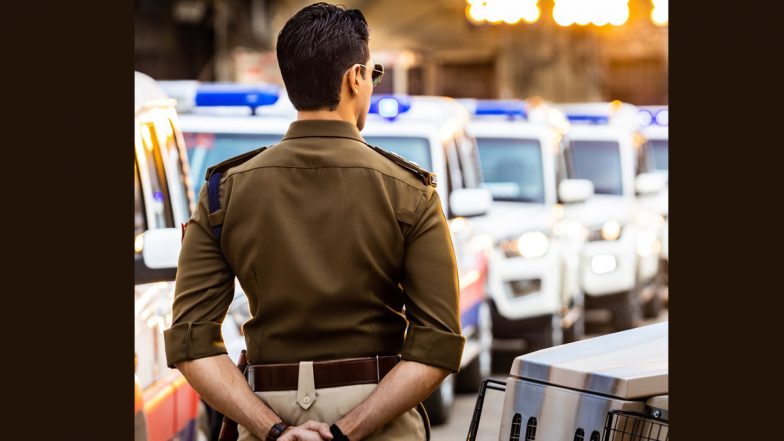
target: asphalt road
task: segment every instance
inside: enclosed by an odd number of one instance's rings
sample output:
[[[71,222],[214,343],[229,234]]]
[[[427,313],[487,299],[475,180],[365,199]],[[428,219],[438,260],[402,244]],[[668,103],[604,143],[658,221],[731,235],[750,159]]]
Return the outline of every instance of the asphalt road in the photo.
[[[477,394],[456,395],[454,406],[448,422],[444,425],[432,427],[431,441],[446,441],[465,440],[476,402]],[[503,392],[490,390],[486,394],[477,437],[477,441],[494,441],[498,440],[503,404]],[[586,339],[612,332],[608,327],[602,324],[606,318],[600,311],[591,311],[587,314],[586,333]],[[668,310],[664,309],[662,313],[655,319],[646,320],[642,325],[648,325],[668,320]],[[491,377],[502,381],[506,379],[506,374],[496,371]]]

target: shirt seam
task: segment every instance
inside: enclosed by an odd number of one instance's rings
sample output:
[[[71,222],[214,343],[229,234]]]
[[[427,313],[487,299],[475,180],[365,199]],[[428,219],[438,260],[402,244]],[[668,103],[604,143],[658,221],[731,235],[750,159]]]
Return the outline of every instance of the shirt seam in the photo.
[[[370,167],[360,166],[335,166],[313,167],[288,166],[282,165],[263,165],[247,169],[230,173],[223,177],[221,183],[225,182],[232,176],[251,171],[264,168],[280,168],[303,169],[309,170],[326,169],[364,169],[373,171],[382,175],[396,180],[424,194],[425,189],[420,189],[413,185],[399,178]]]

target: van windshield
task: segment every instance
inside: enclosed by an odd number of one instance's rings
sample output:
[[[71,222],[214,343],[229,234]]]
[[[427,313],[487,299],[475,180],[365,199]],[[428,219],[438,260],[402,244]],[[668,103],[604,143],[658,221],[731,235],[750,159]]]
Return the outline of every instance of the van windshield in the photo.
[[[188,159],[190,166],[191,178],[197,198],[204,181],[205,172],[208,168],[230,158],[264,146],[272,145],[278,143],[282,137],[278,135],[253,134],[184,133],[185,143],[187,147]]]
[[[668,171],[668,140],[650,140],[648,150],[649,162],[654,170]]]
[[[570,178],[590,180],[594,186],[595,194],[622,195],[622,176],[619,143],[612,141],[585,141],[573,140],[569,147],[567,157]]]
[[[430,156],[430,149],[428,140],[424,138],[408,137],[369,136],[363,136],[367,143],[378,146],[383,149],[397,154],[409,161],[414,162],[425,170],[432,171],[432,162]]]
[[[477,141],[483,178],[482,186],[491,192],[494,200],[507,201],[544,203],[544,188],[543,169],[540,143],[536,140],[528,139],[485,138],[478,137]]]

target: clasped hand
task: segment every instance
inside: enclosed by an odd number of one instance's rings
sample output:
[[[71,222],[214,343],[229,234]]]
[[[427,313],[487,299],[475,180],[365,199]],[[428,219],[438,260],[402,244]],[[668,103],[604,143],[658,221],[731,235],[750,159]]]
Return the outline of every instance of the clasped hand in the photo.
[[[328,424],[311,420],[309,420],[298,426],[291,426],[284,431],[277,441],[316,441],[331,440],[333,437],[330,431]]]

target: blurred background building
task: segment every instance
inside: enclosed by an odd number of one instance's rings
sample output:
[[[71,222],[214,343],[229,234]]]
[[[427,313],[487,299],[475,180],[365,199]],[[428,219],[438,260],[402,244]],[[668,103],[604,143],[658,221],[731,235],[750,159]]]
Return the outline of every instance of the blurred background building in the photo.
[[[613,100],[617,99],[635,104],[668,104],[668,46],[667,1],[660,0],[342,0],[337,2],[363,11],[370,25],[372,60],[384,64],[387,74],[378,92],[387,92],[481,98],[523,98],[536,95],[555,102]],[[313,0],[135,0],[135,69],[159,79],[190,79],[247,83],[264,82],[282,83],[275,56],[277,34],[289,17]]]

